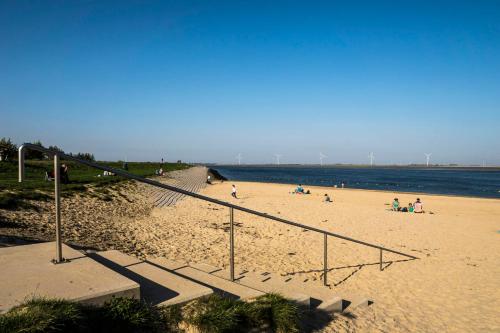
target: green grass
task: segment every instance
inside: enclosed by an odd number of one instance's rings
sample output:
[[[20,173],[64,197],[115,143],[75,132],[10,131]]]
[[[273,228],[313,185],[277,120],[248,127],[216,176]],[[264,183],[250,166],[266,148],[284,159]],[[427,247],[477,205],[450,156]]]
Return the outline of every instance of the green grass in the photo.
[[[299,309],[296,304],[276,294],[269,294],[257,298],[252,302],[226,299],[215,295],[193,301],[182,307],[177,306],[155,307],[138,300],[127,298],[114,298],[103,305],[99,307],[85,305],[68,301],[39,298],[30,300],[14,308],[0,316],[0,333],[15,332],[31,333],[44,332],[75,332],[79,333],[96,332],[124,332],[181,332],[179,324],[183,322],[194,326],[201,332],[219,333],[234,332],[253,332],[260,331],[282,333],[288,332],[294,333],[299,331]]]
[[[28,333],[43,332],[61,332],[68,331],[79,332],[81,327],[85,327],[84,314],[80,305],[73,303],[61,300],[33,299],[12,309],[8,312],[0,317],[0,333],[15,332],[24,332]]]
[[[246,302],[224,298],[214,295],[207,298],[199,299],[185,306],[183,315],[186,322],[196,327],[202,332],[210,332],[219,333],[248,331],[252,329],[258,329],[262,331],[268,331],[280,333],[294,333],[299,332],[299,326],[300,312],[297,304],[285,298],[278,294],[267,294],[257,298],[252,302]]]
[[[26,161],[25,166],[26,181],[18,183],[18,166],[16,161],[0,162],[0,209],[16,209],[22,207],[27,207],[25,200],[47,200],[53,197],[54,182],[45,181],[45,172],[53,169],[53,165],[52,161]],[[70,184],[61,184],[61,192],[62,196],[70,196],[76,193],[86,193],[90,184],[95,189],[104,189],[125,180],[123,177],[116,176],[106,177],[97,177],[98,173],[102,175],[102,171],[73,162],[63,161],[69,168],[69,174]],[[149,176],[154,175],[156,169],[160,168],[159,163],[143,162],[129,162],[128,165],[130,173],[141,176]],[[165,171],[169,171],[188,168],[188,164],[165,163],[161,166]],[[121,169],[123,162],[98,162],[99,164],[115,168]],[[102,190],[98,191],[97,196],[104,200],[112,200],[112,196]]]
[[[14,332],[25,333],[52,332],[100,333],[109,332],[123,333],[142,332],[178,332],[179,317],[165,316],[164,313],[175,312],[175,308],[159,307],[154,307],[138,300],[127,298],[114,298],[100,307],[90,306],[63,300],[38,298],[27,301],[0,316],[0,333]]]

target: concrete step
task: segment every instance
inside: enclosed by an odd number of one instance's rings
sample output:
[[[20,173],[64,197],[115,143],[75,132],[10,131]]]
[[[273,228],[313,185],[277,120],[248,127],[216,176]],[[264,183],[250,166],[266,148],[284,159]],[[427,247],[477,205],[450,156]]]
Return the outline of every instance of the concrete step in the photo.
[[[307,285],[306,289],[313,295],[321,299],[324,293],[330,291],[337,296],[328,300],[326,298],[317,308],[330,311],[335,308],[334,312],[342,312],[351,311],[357,308],[369,306],[373,304],[373,300],[365,296],[361,296],[353,293],[341,294],[333,292],[333,290],[328,287],[319,284],[315,281],[309,280],[303,280],[303,277],[280,277],[288,282],[293,282],[294,285]]]
[[[237,283],[232,282],[183,263],[170,260],[166,258],[156,258],[152,259],[148,259],[147,262],[161,267],[175,274],[205,286],[209,287],[214,290],[214,292],[224,297],[227,297],[233,299],[241,299],[243,300],[255,298],[264,294],[263,292]]]
[[[249,275],[235,275],[235,283],[239,285],[258,290],[263,293],[269,293],[274,292],[279,293],[285,297],[298,303],[308,308],[313,306],[311,298],[307,293],[300,289],[287,288],[289,287],[283,283],[273,284],[271,288],[269,284],[259,284],[259,276],[253,275],[250,279]],[[230,275],[228,270],[221,269],[207,264],[201,263],[203,264],[190,264],[192,267],[209,274],[224,279],[229,279]],[[242,282],[242,277],[246,278],[245,282]]]
[[[62,244],[62,253],[66,261],[57,265],[51,262],[55,254],[56,246],[54,242],[0,248],[0,313],[5,311],[29,298],[38,297],[60,298],[90,304],[100,305],[114,297],[128,297],[139,298],[140,294],[139,284],[108,268],[76,250],[66,245]]]
[[[136,282],[140,285],[141,297],[145,301],[155,305],[162,305],[183,304],[195,299],[213,294],[213,289],[173,273],[168,270],[163,268],[127,255],[115,250],[111,250],[89,254],[89,256],[98,262],[125,277]]]
[[[299,292],[310,297],[310,307],[327,312],[341,312],[350,311],[359,306],[368,306],[374,302],[365,297],[339,295],[327,287],[316,285],[296,279],[290,278],[267,272],[260,273],[237,270],[235,273],[235,278],[240,284],[260,290],[267,293],[274,292],[279,293],[288,298],[296,292]],[[217,276],[227,278],[230,272],[226,269],[219,269],[209,265],[203,264],[201,265],[196,265],[199,269]]]

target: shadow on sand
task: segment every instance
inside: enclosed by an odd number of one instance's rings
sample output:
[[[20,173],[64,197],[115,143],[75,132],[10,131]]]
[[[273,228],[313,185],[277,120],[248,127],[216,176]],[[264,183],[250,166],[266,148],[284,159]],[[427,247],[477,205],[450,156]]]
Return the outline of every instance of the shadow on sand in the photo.
[[[380,266],[380,262],[373,263],[365,263],[353,265],[334,267],[327,269],[327,273],[339,270],[350,269],[354,269],[352,271],[339,281],[329,284],[330,287],[335,287],[340,285],[359,272],[365,267],[374,266]],[[319,269],[315,269],[309,270],[297,271],[287,272],[281,276],[293,276],[299,274],[316,273],[320,273],[320,278],[322,278],[324,274],[323,268]],[[405,262],[410,261],[417,260],[415,259],[400,259],[402,260],[382,261],[382,271],[386,269],[395,263]]]

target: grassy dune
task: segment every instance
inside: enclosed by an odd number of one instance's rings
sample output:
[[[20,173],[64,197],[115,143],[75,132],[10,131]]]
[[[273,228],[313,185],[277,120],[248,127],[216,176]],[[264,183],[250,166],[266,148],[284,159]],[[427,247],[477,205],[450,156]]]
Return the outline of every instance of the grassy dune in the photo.
[[[25,200],[47,200],[51,198],[53,194],[54,183],[50,181],[45,181],[45,172],[53,169],[53,165],[52,161],[26,161],[25,165],[26,179],[23,183],[18,183],[18,166],[16,161],[9,162],[0,162],[0,208],[7,209],[13,209],[29,205]],[[102,194],[106,194],[106,186],[118,183],[127,180],[118,176],[102,177],[97,177],[98,173],[102,175],[102,171],[69,161],[62,161],[68,165],[70,184],[62,184],[61,193],[64,197],[78,193],[87,193],[91,189],[96,190]],[[156,169],[160,168],[160,163],[144,162],[128,162],[129,172],[141,176],[149,176],[154,175]],[[188,168],[188,164],[164,163],[162,167],[164,171],[170,171]],[[115,168],[122,168],[122,162],[97,162],[103,165]]]

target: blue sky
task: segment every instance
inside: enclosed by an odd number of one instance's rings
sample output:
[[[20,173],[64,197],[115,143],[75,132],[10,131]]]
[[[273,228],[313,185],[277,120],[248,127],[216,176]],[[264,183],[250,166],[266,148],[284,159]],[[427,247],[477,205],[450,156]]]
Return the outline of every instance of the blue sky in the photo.
[[[0,1],[0,136],[10,137],[18,143],[40,139],[46,145],[56,144],[67,151],[91,151],[100,159],[159,160],[162,156],[169,160],[234,163],[236,155],[241,152],[245,163],[272,163],[274,153],[283,154],[282,163],[319,163],[319,151],[327,155],[327,163],[368,163],[368,152],[374,151],[378,163],[425,162],[425,152],[432,152],[433,162],[500,164],[500,3],[496,1],[396,1],[392,2],[236,1],[15,1]]]

